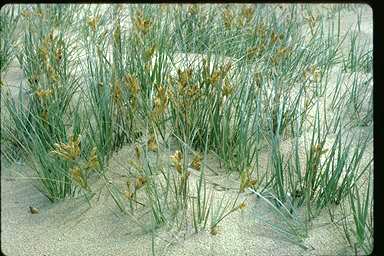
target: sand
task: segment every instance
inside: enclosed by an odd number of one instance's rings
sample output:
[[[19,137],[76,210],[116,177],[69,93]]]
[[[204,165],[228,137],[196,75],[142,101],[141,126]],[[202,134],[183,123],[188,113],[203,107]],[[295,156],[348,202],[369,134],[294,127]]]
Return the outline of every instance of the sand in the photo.
[[[90,205],[83,199],[67,199],[53,204],[34,187],[34,180],[19,175],[31,176],[28,166],[22,163],[9,164],[2,161],[1,172],[1,248],[3,253],[7,255],[144,255],[151,255],[152,233],[146,233],[137,226],[131,217],[121,214],[101,181],[93,185],[96,191],[101,191],[99,199],[95,196]],[[340,229],[331,223],[326,211],[314,220],[303,244],[309,249],[305,250],[291,242],[258,219],[262,217],[278,224],[281,220],[263,200],[248,192],[242,195],[241,200],[246,199],[247,207],[243,210],[234,213],[219,224],[219,235],[212,236],[207,230],[194,235],[192,231],[178,233],[164,228],[159,230],[155,243],[156,255],[322,255],[344,255],[352,253]],[[109,177],[120,187],[124,184],[125,164],[131,153],[132,149],[128,144],[111,159]],[[364,5],[359,37],[368,44],[372,44],[372,12],[368,6]],[[15,60],[2,77],[8,85],[17,87],[24,77]],[[356,24],[356,17],[352,11],[344,10],[341,18],[342,34]],[[211,172],[207,179],[210,183],[214,181],[230,187],[237,187],[236,178],[223,175],[214,176]],[[262,169],[268,166],[268,148],[260,156]],[[30,214],[29,206],[39,208],[39,214]],[[286,152],[290,152],[288,140],[282,146]],[[209,165],[218,170],[216,161],[208,161]],[[373,148],[369,148],[366,157],[371,157]],[[366,129],[367,133],[372,132],[372,127],[355,129]],[[235,192],[227,191],[227,196],[233,196]],[[345,51],[350,46],[346,44],[342,46]],[[197,173],[192,173],[192,179],[196,178]],[[336,78],[332,77],[330,84],[334,83]],[[216,191],[218,196],[224,192]],[[11,95],[17,95],[15,90]]]
[[[98,202],[95,197],[90,208],[86,201],[79,199],[68,199],[62,202],[52,204],[32,185],[30,180],[15,176],[15,172],[26,167],[15,165],[11,166],[3,166],[1,179],[2,213],[2,251],[7,255],[151,255],[151,234],[146,234],[127,216],[120,214],[106,190],[102,192]],[[156,240],[156,249],[164,253],[159,255],[304,255],[334,255],[343,251],[346,244],[341,234],[331,225],[321,226],[330,221],[326,214],[317,218],[304,243],[309,249],[306,251],[288,241],[279,233],[271,229],[254,216],[259,216],[278,223],[279,219],[265,202],[251,194],[245,194],[247,208],[232,215],[219,224],[219,234],[213,237],[208,231],[195,234],[188,233],[184,238],[183,232],[176,234],[174,239],[167,230],[160,230],[159,236]],[[113,173],[113,181],[118,181],[119,175],[125,173],[124,169],[116,166]],[[119,154],[114,157],[115,161],[123,162],[127,154]],[[30,214],[29,206],[39,208],[39,214]],[[218,199],[221,192],[216,192]],[[220,184],[225,183],[221,177]],[[230,191],[227,195],[234,196]]]

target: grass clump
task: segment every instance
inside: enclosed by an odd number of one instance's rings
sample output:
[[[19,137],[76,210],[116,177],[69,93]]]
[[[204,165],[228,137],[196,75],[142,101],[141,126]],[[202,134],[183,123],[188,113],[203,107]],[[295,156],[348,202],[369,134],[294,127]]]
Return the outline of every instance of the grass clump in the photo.
[[[366,155],[372,142],[372,90],[365,88],[372,84],[372,49],[362,49],[357,33],[341,32],[341,18],[346,6],[334,6],[326,11],[326,15],[318,15],[312,5],[219,5],[194,5],[115,5],[110,9],[89,5],[35,5],[22,9],[20,18],[15,8],[8,8],[1,21],[8,39],[14,34],[16,23],[24,28],[14,50],[27,82],[20,84],[17,97],[1,89],[9,124],[2,126],[2,148],[17,150],[39,178],[40,189],[52,201],[80,194],[95,195],[91,177],[101,178],[119,209],[137,221],[144,231],[152,233],[152,248],[158,230],[163,229],[197,233],[208,229],[215,236],[223,221],[246,207],[244,198],[248,192],[262,199],[282,220],[278,224],[263,220],[271,227],[302,248],[309,248],[305,243],[311,223],[324,210],[349,204],[354,226],[353,231],[343,226],[351,246],[369,251],[372,238],[370,186],[361,202],[357,186],[370,169],[373,159]],[[124,181],[112,180],[114,157],[130,146],[132,155],[118,164],[126,170]],[[218,197],[213,182],[218,176],[235,177],[237,185]],[[13,41],[2,41],[2,73],[12,56]],[[10,152],[2,155],[11,158],[18,153]],[[74,18],[73,11],[79,12],[80,21]],[[211,161],[219,166],[211,168]],[[330,21],[327,16],[338,16]],[[350,43],[346,52],[345,43]]]
[[[3,73],[8,67],[14,55],[14,44],[16,41],[16,28],[19,21],[19,9],[15,6],[5,6],[1,9],[0,16],[0,26],[1,30],[0,33],[1,37],[0,46],[0,57],[1,55],[0,64],[0,72]]]

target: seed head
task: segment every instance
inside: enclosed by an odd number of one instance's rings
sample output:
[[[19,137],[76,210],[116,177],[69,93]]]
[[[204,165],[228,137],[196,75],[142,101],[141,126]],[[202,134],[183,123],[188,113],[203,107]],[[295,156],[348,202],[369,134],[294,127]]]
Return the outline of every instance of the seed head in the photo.
[[[242,8],[241,13],[246,19],[247,21],[247,23],[251,21],[253,17],[255,9],[254,11],[254,8],[245,6],[245,7]]]
[[[145,177],[144,176],[140,176],[136,178],[135,183],[135,189],[136,191],[143,187],[146,183],[147,181]]]
[[[222,93],[223,95],[223,97],[228,96],[232,94],[234,89],[233,87],[227,79],[225,79]]]
[[[148,147],[149,150],[152,151],[156,151],[158,147],[156,140],[154,135],[151,135],[147,143]]]
[[[174,154],[175,155],[171,155],[170,158],[175,167],[177,171],[177,172],[182,173],[182,164],[181,162],[183,157],[181,151],[177,150],[176,150]]]
[[[65,160],[74,160],[80,156],[80,137],[79,135],[76,139],[72,136],[71,136],[68,143],[67,144],[63,143],[56,143],[54,144],[55,150],[51,151],[51,153],[55,154]]]
[[[99,167],[99,163],[97,155],[97,148],[95,147],[93,147],[90,153],[89,159],[88,160],[87,167],[92,170],[93,169],[97,169]]]
[[[196,170],[200,170],[201,166],[201,162],[202,158],[198,153],[194,158],[191,164],[191,167]]]
[[[214,71],[209,79],[209,83],[212,85],[214,85],[219,81],[221,73],[219,72],[221,71]]]
[[[131,75],[130,74],[126,74],[125,79],[124,78],[126,85],[130,91],[131,94],[135,96],[136,96],[140,88],[139,87],[139,83],[137,79]]]
[[[149,31],[152,25],[152,23],[149,19],[145,19],[144,16],[144,15],[142,11],[140,12],[136,12],[136,14],[134,18],[134,22],[133,22],[135,29],[144,35],[146,35]]]
[[[138,145],[135,145],[135,155],[138,160],[141,158],[141,151]]]
[[[152,60],[151,59],[156,49],[156,45],[153,45],[153,46],[145,50],[144,55],[145,62],[146,61]]]
[[[76,181],[82,188],[86,188],[86,182],[83,177],[81,171],[80,167],[79,166],[75,166],[69,170],[69,172],[74,181]]]
[[[211,226],[210,233],[212,235],[217,235],[219,232],[219,230],[217,226],[213,226],[212,228]]]
[[[40,98],[44,98],[52,95],[52,90],[50,89],[45,90],[41,89],[40,89],[35,92],[36,96]]]
[[[100,19],[100,16],[95,16],[97,17],[92,17],[88,19],[88,24],[94,33],[95,32],[96,32],[97,25]]]
[[[61,48],[58,48],[56,51],[56,60],[57,62],[61,61],[62,57],[62,52]]]
[[[234,16],[231,10],[227,7],[226,7],[223,12],[222,14],[223,20],[223,22],[226,29],[231,28],[231,27],[233,23]]]
[[[129,191],[125,191],[124,194],[125,197],[130,200],[132,199],[133,193]]]
[[[181,161],[183,157],[181,151],[177,150],[176,150],[174,154],[175,155],[171,155],[170,158],[171,159],[173,163],[181,162]]]

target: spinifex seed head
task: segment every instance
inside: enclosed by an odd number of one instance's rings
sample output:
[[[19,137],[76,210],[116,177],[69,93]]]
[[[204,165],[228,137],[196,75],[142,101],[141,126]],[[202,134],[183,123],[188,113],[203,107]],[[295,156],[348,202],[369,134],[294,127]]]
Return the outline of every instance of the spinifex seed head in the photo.
[[[158,147],[155,136],[153,135],[151,135],[147,143],[148,149],[151,151],[156,151]]]

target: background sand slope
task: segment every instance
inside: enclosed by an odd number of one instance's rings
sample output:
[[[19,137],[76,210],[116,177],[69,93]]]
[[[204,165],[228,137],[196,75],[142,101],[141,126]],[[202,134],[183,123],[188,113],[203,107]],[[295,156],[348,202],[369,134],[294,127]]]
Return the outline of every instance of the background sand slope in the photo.
[[[21,164],[6,165],[2,160],[1,173],[1,248],[3,253],[7,255],[128,255],[151,255],[151,246],[152,238],[151,234],[145,234],[129,217],[121,215],[106,189],[102,190],[99,201],[92,200],[92,208],[84,199],[69,199],[52,205],[33,185],[35,181],[19,176],[19,172],[28,173],[28,167]],[[247,208],[232,215],[221,223],[218,235],[213,236],[206,232],[202,232],[196,235],[178,233],[173,236],[166,230],[159,230],[159,236],[155,240],[155,245],[159,255],[295,255],[344,255],[352,253],[343,237],[341,231],[331,224],[326,211],[315,220],[304,243],[309,249],[305,251],[296,245],[286,240],[280,233],[276,232],[256,219],[255,216],[261,216],[275,221],[279,220],[267,205],[261,200],[249,194],[244,196],[247,200]],[[359,39],[367,45],[372,45],[372,10],[365,5],[362,12]],[[113,157],[111,164],[113,171],[113,181],[118,182],[124,170],[121,166],[129,157],[129,151],[125,148]],[[17,86],[24,79],[17,62],[13,62],[2,78],[11,86]],[[345,10],[341,18],[341,32],[345,33],[351,28],[356,29],[356,15],[351,11]],[[29,210],[30,205],[40,209],[39,214],[31,214]],[[345,52],[350,48],[346,42],[343,48]],[[226,181],[227,177],[219,177],[215,179]],[[267,165],[267,156],[261,165]],[[98,184],[100,190],[103,184]]]

